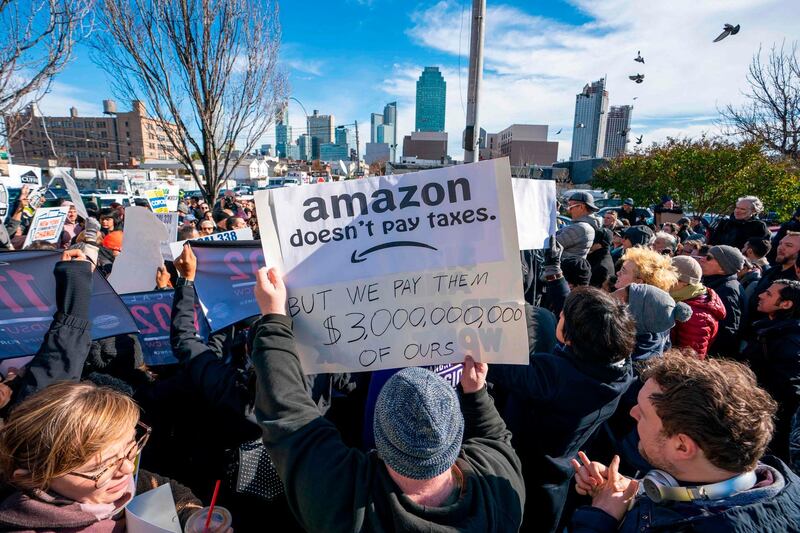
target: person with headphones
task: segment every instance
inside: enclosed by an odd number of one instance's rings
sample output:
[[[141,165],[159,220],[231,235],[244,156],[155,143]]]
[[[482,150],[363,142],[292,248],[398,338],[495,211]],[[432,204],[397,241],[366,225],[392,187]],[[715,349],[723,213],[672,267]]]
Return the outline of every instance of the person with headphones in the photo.
[[[800,479],[781,460],[764,454],[773,433],[776,404],[766,391],[758,387],[753,372],[740,363],[720,359],[698,360],[669,352],[662,358],[651,358],[642,373],[644,385],[638,396],[638,404],[630,410],[637,423],[640,453],[653,468],[640,479],[631,479],[619,473],[620,458],[616,455],[608,466],[592,461],[583,453],[578,454],[581,462],[573,460],[577,493],[592,497],[592,505],[579,508],[573,516],[570,529],[572,533],[605,532],[692,531],[777,532],[800,531]]]

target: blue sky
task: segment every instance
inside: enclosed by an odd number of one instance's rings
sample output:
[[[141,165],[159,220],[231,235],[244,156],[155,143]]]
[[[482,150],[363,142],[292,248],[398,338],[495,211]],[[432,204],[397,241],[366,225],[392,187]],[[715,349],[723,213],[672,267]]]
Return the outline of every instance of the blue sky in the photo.
[[[800,36],[795,0],[672,0],[668,2],[625,0],[504,0],[488,0],[484,79],[481,102],[481,125],[491,133],[514,123],[550,124],[550,139],[559,141],[559,158],[569,155],[575,96],[586,83],[607,75],[611,105],[635,104],[632,133],[644,136],[645,143],[662,140],[668,136],[692,136],[717,132],[717,109],[730,102],[741,103],[747,67],[761,44],[765,47]],[[316,109],[335,116],[337,125],[359,122],[361,144],[368,141],[370,112],[380,112],[386,102],[398,100],[398,135],[408,134],[414,126],[414,84],[423,66],[440,66],[448,85],[446,122],[452,155],[461,158],[460,137],[463,129],[471,0],[428,0],[417,2],[398,0],[285,0],[279,5],[283,36],[282,59],[289,76],[292,95],[302,101],[309,113]],[[112,97],[105,74],[90,61],[87,49],[80,46],[73,63],[58,77],[52,91],[41,104],[45,114],[65,114],[72,104],[84,115],[100,112],[102,99]],[[719,43],[711,43],[725,22],[742,24],[742,32]],[[290,123],[297,129],[305,126],[301,110],[293,101],[290,105]],[[628,74],[645,73],[645,83],[639,86],[627,80]],[[632,61],[639,49],[647,60],[644,66]],[[274,130],[262,140],[273,143]]]

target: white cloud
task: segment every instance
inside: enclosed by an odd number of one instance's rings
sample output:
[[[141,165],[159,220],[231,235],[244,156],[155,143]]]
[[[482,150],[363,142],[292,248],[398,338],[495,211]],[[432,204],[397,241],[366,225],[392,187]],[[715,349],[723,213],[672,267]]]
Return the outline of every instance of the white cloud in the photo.
[[[79,115],[84,116],[98,116],[102,114],[102,100],[111,98],[110,94],[104,95],[101,93],[89,92],[71,85],[58,82],[53,82],[49,92],[39,101],[38,106],[42,114],[48,116],[69,116],[71,106],[77,108]],[[118,102],[118,108],[121,103],[123,108],[129,104]]]
[[[576,95],[586,83],[606,76],[611,105],[634,104],[634,132],[652,141],[680,133],[692,135],[717,131],[713,123],[719,106],[742,101],[742,91],[747,90],[746,75],[752,56],[762,44],[765,48],[797,35],[796,3],[791,0],[727,0],[723,2],[698,2],[694,0],[675,0],[668,2],[637,2],[633,0],[573,0],[573,4],[592,21],[575,27],[501,4],[489,5],[486,19],[484,80],[481,90],[480,123],[491,133],[514,123],[543,123],[551,125],[551,141],[559,128],[564,128],[558,140],[570,140]],[[443,0],[430,7],[413,12],[408,36],[419,45],[447,54],[451,59],[442,68],[448,86],[446,119],[451,141],[450,153],[460,157],[460,135],[465,121],[458,90],[457,56],[461,53],[461,93],[466,93],[470,16],[469,7],[463,12],[463,2]],[[403,132],[413,128],[413,83],[424,65],[398,65],[383,87],[403,97],[408,109],[401,110]],[[725,22],[742,25],[741,32],[718,43],[712,43]],[[645,82],[639,86],[626,78],[637,71],[646,75]],[[561,142],[558,157],[568,157],[570,142]],[[638,49],[646,59],[644,66],[633,61]]]

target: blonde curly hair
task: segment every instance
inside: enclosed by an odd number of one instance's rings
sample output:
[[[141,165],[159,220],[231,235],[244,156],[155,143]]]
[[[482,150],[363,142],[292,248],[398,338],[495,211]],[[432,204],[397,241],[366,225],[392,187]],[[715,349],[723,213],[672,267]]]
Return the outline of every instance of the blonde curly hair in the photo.
[[[672,287],[678,282],[678,276],[677,271],[673,265],[670,257],[659,253],[651,249],[637,246],[638,247],[629,248],[622,257],[623,261],[631,261],[635,267],[637,277],[642,280],[642,283],[654,286],[668,293]]]

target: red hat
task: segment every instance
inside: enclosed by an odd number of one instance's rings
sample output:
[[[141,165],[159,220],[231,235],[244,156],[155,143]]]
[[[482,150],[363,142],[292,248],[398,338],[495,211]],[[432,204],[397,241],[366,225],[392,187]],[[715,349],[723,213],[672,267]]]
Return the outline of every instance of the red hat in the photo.
[[[122,251],[123,231],[117,230],[109,233],[103,240],[103,247],[116,251]]]

